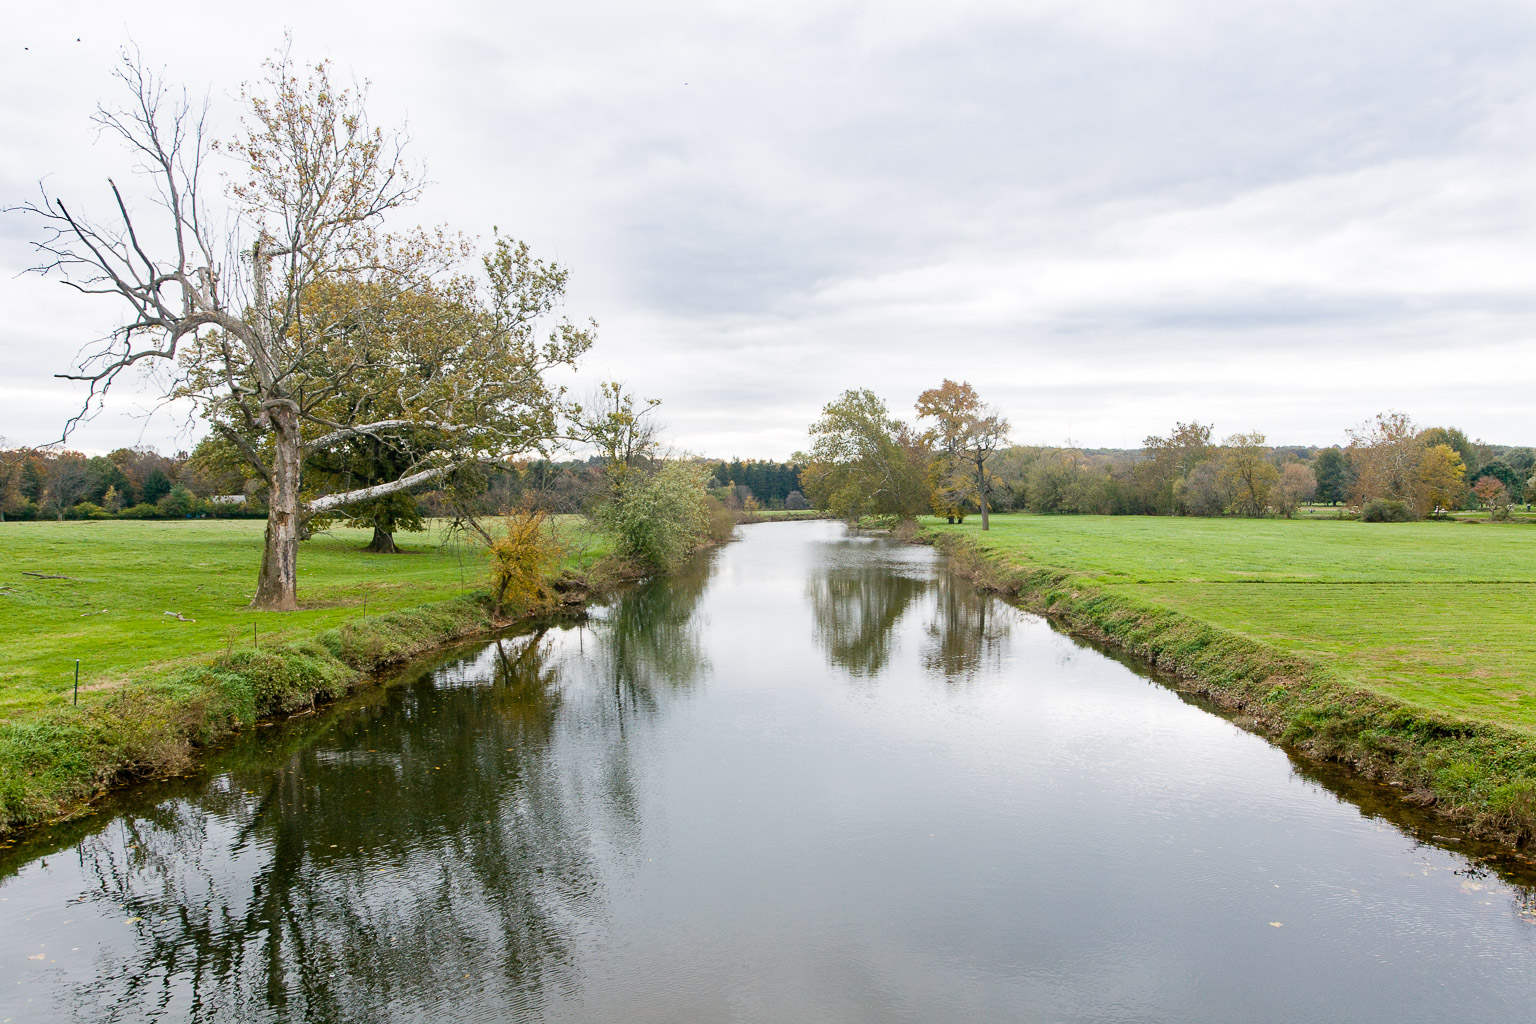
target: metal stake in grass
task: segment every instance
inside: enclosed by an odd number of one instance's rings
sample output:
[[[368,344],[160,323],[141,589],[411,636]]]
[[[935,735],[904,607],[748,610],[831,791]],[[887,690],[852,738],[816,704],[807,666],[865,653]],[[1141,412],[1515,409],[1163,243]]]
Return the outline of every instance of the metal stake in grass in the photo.
[[[79,671],[80,663],[80,659],[75,659],[74,693],[73,702],[74,706],[78,706]]]

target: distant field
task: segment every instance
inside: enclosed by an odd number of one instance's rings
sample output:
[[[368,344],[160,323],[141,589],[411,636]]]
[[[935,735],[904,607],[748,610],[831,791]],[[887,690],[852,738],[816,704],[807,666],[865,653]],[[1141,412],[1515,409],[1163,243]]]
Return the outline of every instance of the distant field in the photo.
[[[992,517],[992,530],[984,535],[975,516],[959,527],[928,519],[924,525],[968,535],[1022,563],[1071,571],[1092,583],[1135,600],[1167,606],[1203,621],[1328,663],[1349,681],[1422,707],[1536,731],[1536,525],[1451,523],[1369,524],[1318,517],[1292,520],[1005,515]]]
[[[377,555],[361,551],[371,532],[339,528],[300,545],[298,613],[259,613],[247,609],[260,561],[264,522],[245,520],[180,522],[129,521],[0,523],[0,719],[70,698],[75,658],[81,659],[82,701],[122,681],[128,671],[177,663],[254,642],[269,643],[311,635],[353,617],[414,606],[483,588],[485,568],[476,545],[448,541],[439,526],[420,534],[396,534],[405,555]],[[587,564],[605,552],[599,539],[582,532],[577,516],[560,524],[573,550],[573,561]],[[70,579],[40,579],[25,572],[64,576]],[[165,612],[176,612],[194,622],[179,621]]]
[[[826,514],[813,509],[797,510],[774,509],[776,510],[763,509],[757,510],[754,514],[764,519],[780,519],[821,518]]]

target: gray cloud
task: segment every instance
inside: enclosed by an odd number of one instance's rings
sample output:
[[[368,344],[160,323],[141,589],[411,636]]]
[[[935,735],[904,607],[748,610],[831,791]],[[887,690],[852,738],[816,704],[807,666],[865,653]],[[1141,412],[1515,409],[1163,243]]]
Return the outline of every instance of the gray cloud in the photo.
[[[484,233],[495,223],[573,267],[572,311],[603,321],[602,340],[583,379],[610,372],[661,398],[679,445],[716,454],[787,455],[823,402],[847,386],[872,386],[903,412],[917,392],[944,376],[967,377],[1006,408],[1027,437],[1126,445],[1191,415],[1297,442],[1338,440],[1344,427],[1390,404],[1511,442],[1528,429],[1523,400],[1468,393],[1445,382],[1495,367],[1512,397],[1536,385],[1532,178],[1536,165],[1536,12],[1527,3],[1130,3],[788,4],[736,8],[679,2],[651,5],[585,2],[525,9],[452,6],[425,23],[278,4],[273,18],[294,25],[300,56],[326,55],[370,80],[378,120],[408,119],[436,186],[416,215]],[[0,190],[8,201],[48,173],[57,189],[99,197],[101,167],[119,158],[91,143],[85,120],[119,36],[90,37],[79,52],[58,41],[101,15],[38,11],[21,31],[47,60],[73,59],[84,74],[39,94],[46,69],[12,59],[0,76],[8,97],[0,127],[14,143],[0,160]],[[103,315],[14,280],[0,286],[0,301],[28,311],[0,330],[0,361],[8,381],[54,372]],[[231,19],[216,58],[170,33],[143,42],[180,79],[212,89],[217,114],[232,127],[235,90],[276,42]],[[5,403],[0,432],[15,439],[48,434],[57,400]],[[23,266],[22,230],[5,217],[0,236],[5,271]],[[101,422],[89,441],[107,447],[117,428]]]

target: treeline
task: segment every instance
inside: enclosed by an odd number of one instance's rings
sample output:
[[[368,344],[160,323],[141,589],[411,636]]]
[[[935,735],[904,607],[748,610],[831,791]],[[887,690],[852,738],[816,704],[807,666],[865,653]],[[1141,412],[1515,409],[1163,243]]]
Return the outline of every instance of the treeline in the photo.
[[[767,460],[746,460],[734,459],[728,463],[721,460],[712,467],[710,481],[711,490],[730,507],[753,511],[760,508],[777,509],[802,509],[810,507],[801,491],[801,466],[795,463],[784,463]]]
[[[242,480],[197,465],[185,451],[167,458],[149,447],[121,448],[103,456],[88,456],[75,451],[28,448],[0,448],[0,520],[134,518],[183,518],[202,515],[237,516],[265,516],[265,509],[248,505],[240,488]],[[233,487],[232,495],[221,489]],[[207,500],[220,495],[221,501]]]
[[[1404,415],[1389,412],[1352,431],[1346,444],[1327,447],[1272,447],[1260,432],[1233,434],[1216,443],[1209,425],[1180,423],[1166,436],[1149,436],[1140,450],[1089,454],[1073,448],[1014,447],[998,453],[994,460],[997,507],[1038,512],[1110,514],[1292,516],[1300,505],[1313,502],[1346,507],[1369,518],[1410,519],[1461,509],[1486,508],[1498,513],[1526,496],[1536,455],[1530,448],[1501,447],[1469,440],[1459,428],[1420,428]]]
[[[987,510],[1062,513],[1215,516],[1293,516],[1301,505],[1314,502],[1343,506],[1369,520],[1417,519],[1460,509],[1486,508],[1496,517],[1506,516],[1509,505],[1536,493],[1536,454],[1529,447],[1503,447],[1472,440],[1456,427],[1420,427],[1402,413],[1383,413],[1349,433],[1347,443],[1328,447],[1270,445],[1261,431],[1236,433],[1217,440],[1210,425],[1178,422],[1167,435],[1149,435],[1138,450],[1100,450],[1007,444],[1007,422],[997,411],[984,408],[971,385],[948,382],[919,396],[913,424],[892,418],[882,399],[868,391],[849,391],[827,406],[811,430],[812,450],[800,455],[806,492],[817,507],[845,516],[939,514],[954,521]]]

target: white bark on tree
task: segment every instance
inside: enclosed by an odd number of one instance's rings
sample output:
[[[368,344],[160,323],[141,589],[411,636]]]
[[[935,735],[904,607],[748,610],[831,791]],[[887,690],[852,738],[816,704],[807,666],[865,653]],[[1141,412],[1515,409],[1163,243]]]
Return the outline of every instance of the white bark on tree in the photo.
[[[332,86],[324,63],[301,76],[285,52],[267,64],[268,78],[254,93],[243,133],[217,153],[236,156],[226,232],[215,232],[201,181],[214,150],[202,110],[177,97],[134,55],[125,54],[118,74],[131,96],[125,111],[99,109],[96,123],[126,144],[156,181],[150,220],[109,180],[114,214],[103,222],[88,220],[45,191],[40,201],[15,208],[42,221],[40,272],[55,274],[83,294],[112,296],[128,316],[64,378],[89,384],[81,412],[66,422],[65,435],[96,411],[120,374],[146,361],[175,369],[165,397],[190,399],[267,484],[269,517],[253,607],[281,610],[297,608],[297,547],[305,519],[315,513],[409,489],[442,478],[467,461],[526,452],[551,436],[561,393],[544,385],[543,370],[573,360],[591,344],[592,333],[561,318],[543,343],[534,330],[557,310],[565,286],[565,269],[532,259],[525,247],[500,238],[485,267],[491,290],[488,304],[464,275],[433,284],[469,251],[445,233],[386,236],[380,228],[385,213],[414,201],[419,189],[401,155],[402,142],[369,126],[361,95]],[[433,438],[428,454],[395,479],[319,496],[305,491],[304,458],[360,436],[393,443],[411,433]],[[410,316],[436,317],[415,334]],[[328,307],[324,299],[337,293],[350,301]]]

